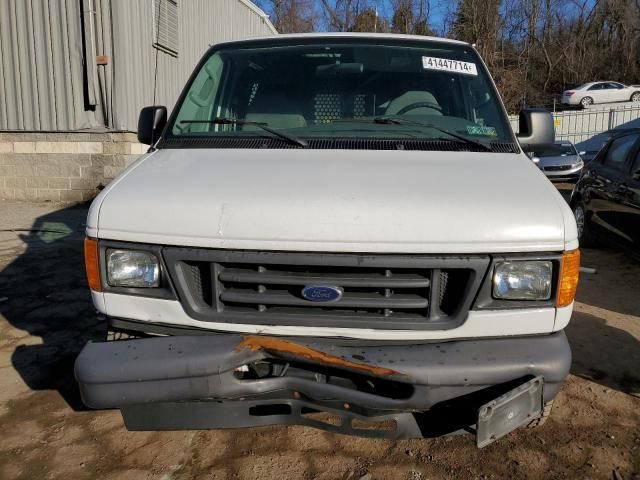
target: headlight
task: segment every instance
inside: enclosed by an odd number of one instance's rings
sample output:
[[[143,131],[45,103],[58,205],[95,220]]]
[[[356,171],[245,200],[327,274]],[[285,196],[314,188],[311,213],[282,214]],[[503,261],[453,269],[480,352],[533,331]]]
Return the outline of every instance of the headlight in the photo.
[[[552,274],[552,261],[507,261],[496,264],[493,277],[493,296],[498,299],[513,300],[548,300],[551,296]]]
[[[159,287],[159,262],[157,257],[152,253],[143,251],[112,249],[108,249],[106,253],[107,273],[107,278],[109,285],[119,287]]]

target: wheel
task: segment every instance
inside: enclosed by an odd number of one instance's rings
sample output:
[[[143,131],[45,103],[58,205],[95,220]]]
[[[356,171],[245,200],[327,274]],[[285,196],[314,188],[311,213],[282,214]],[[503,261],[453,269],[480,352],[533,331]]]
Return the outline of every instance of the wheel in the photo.
[[[578,232],[578,239],[581,247],[595,247],[597,244],[590,230],[589,221],[587,217],[586,208],[582,200],[578,200],[572,208]]]
[[[640,102],[640,91],[636,92],[635,92],[631,95],[630,100],[632,102]]]
[[[580,101],[581,106],[583,107],[587,107],[593,104],[593,100],[592,98],[587,96],[587,97],[582,98]]]
[[[544,405],[543,411],[541,416],[533,420],[527,424],[527,428],[536,428],[542,426],[547,420],[550,416],[554,401],[555,400],[551,400]]]

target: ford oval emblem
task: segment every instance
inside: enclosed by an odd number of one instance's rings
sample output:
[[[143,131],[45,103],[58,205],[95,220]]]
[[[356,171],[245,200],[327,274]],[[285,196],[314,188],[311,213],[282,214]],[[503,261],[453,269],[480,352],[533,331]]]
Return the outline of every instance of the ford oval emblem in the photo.
[[[334,302],[340,300],[343,294],[343,288],[332,286],[320,286],[310,285],[304,287],[302,291],[302,296],[307,300],[315,302]]]

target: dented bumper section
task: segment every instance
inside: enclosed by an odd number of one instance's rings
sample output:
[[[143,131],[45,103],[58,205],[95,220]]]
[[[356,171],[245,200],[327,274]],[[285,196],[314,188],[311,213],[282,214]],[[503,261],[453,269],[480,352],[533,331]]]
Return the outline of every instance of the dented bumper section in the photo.
[[[544,336],[462,341],[413,345],[344,345],[260,336],[217,335],[160,337],[126,341],[87,344],[77,359],[75,369],[83,401],[91,408],[120,408],[126,425],[131,430],[161,430],[227,428],[282,424],[300,424],[341,433],[390,438],[431,437],[481,427],[483,438],[495,436],[486,420],[486,408],[499,400],[505,411],[526,393],[529,416],[538,414],[543,403],[554,398],[569,371],[571,355],[565,333]],[[510,428],[501,422],[499,436]]]

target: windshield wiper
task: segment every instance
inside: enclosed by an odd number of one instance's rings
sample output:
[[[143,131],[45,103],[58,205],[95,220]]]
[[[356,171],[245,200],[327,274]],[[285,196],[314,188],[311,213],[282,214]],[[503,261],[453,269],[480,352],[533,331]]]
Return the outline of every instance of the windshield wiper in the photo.
[[[265,123],[227,118],[215,118],[210,120],[180,120],[180,123],[191,124],[204,124],[227,125],[246,125],[255,126],[264,130],[292,144],[307,148],[308,144],[306,140],[294,136],[272,128]]]
[[[455,132],[438,126],[433,124],[401,118],[389,117],[376,117],[372,119],[372,123],[383,124],[408,125],[420,126],[433,129],[450,136],[468,145],[473,145],[480,148],[483,151],[492,152],[492,148],[480,142]]]

